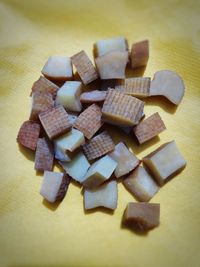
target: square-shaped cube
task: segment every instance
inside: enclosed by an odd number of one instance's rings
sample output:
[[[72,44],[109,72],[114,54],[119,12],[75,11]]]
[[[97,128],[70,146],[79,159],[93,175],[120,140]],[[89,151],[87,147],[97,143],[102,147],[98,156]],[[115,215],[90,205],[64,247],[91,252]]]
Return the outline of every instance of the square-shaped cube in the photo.
[[[149,42],[148,40],[144,40],[133,44],[131,48],[131,52],[130,57],[131,61],[131,65],[133,69],[136,68],[146,66],[149,58]]]
[[[46,170],[51,171],[53,168],[54,155],[53,150],[52,144],[47,140],[44,138],[39,138],[37,144],[37,146],[35,156],[35,170],[40,171],[44,171]]]
[[[56,97],[56,95],[59,88],[58,86],[49,80],[42,76],[40,76],[40,78],[35,82],[34,83],[32,87],[32,93],[35,92],[47,92],[52,94],[54,100]]]

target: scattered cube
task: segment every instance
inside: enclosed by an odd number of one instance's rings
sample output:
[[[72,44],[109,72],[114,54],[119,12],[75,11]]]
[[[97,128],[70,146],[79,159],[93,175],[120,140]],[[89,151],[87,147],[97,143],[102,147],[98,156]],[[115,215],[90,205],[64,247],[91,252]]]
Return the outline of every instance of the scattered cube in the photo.
[[[140,201],[145,202],[147,202],[158,192],[159,188],[151,176],[142,166],[138,166],[137,168],[130,173],[128,177],[123,180],[123,183],[127,190],[135,197]]]
[[[105,100],[106,94],[106,92],[105,91],[93,90],[94,91],[86,92],[82,93],[80,97],[80,101],[83,103],[92,104],[97,102],[101,102]]]
[[[84,51],[82,51],[78,53],[71,57],[73,65],[75,66],[77,71],[81,78],[85,86],[86,85],[90,83],[98,78],[98,74],[94,66],[91,61],[87,55]]]
[[[56,55],[49,57],[49,58],[42,70],[42,73],[45,77],[55,81],[64,81],[72,79],[73,75],[71,60],[69,57],[58,56]]]
[[[94,209],[92,208],[100,207],[104,207],[113,210],[115,210],[117,207],[118,194],[117,183],[116,181],[111,181],[101,186],[97,189],[92,191],[88,190],[85,190],[84,193],[84,204],[85,210]]]
[[[95,104],[93,104],[90,106],[81,113],[76,121],[73,126],[74,127],[83,133],[86,138],[89,139],[98,131],[103,124],[101,117],[102,115],[101,108]]]
[[[57,92],[59,88],[58,86],[49,80],[42,76],[40,76],[40,78],[33,84],[32,89],[32,93],[35,92],[47,92],[52,94],[54,100],[56,98]]]
[[[109,179],[117,166],[117,162],[110,157],[111,156],[106,155],[91,165],[83,180],[83,185],[85,188],[92,189],[96,188],[105,181]]]
[[[59,105],[51,109],[45,111],[39,114],[39,118],[43,127],[45,129],[47,136],[48,134],[49,139],[53,139],[71,130],[71,125],[69,121],[67,112],[65,111],[64,107]]]
[[[118,164],[114,172],[115,176],[118,178],[124,175],[129,173],[138,166],[140,162],[136,156],[132,153],[129,150],[126,145],[123,142],[119,142],[115,147],[114,151],[109,154],[109,156],[113,158]]]
[[[126,95],[122,93],[118,92],[114,89],[109,89],[107,92],[106,98],[103,105],[102,112],[103,116],[103,120],[109,123],[124,126],[130,126],[138,124],[143,114],[144,102],[138,99],[131,96]]]
[[[20,128],[17,138],[17,142],[27,148],[32,149],[30,150],[35,150],[37,145],[38,137],[39,139],[40,129],[40,124],[36,122],[29,121],[25,121]]]
[[[106,131],[105,131],[100,134],[96,136],[89,141],[83,145],[83,150],[88,160],[90,160],[95,159],[104,155],[114,150],[115,146],[114,142],[113,141]]]
[[[50,142],[44,138],[39,138],[37,144],[36,152],[35,157],[35,170],[40,171],[44,171],[46,170],[51,171],[53,168],[54,157],[53,148]]]
[[[160,185],[162,186],[167,179],[168,178],[180,171],[186,166],[186,162],[182,155],[181,154],[175,142],[176,141],[171,141],[162,145],[154,151],[146,156],[142,159],[144,163],[149,169],[152,174],[159,184]]]
[[[64,173],[60,173],[56,172],[45,171],[44,174],[44,176],[41,188],[40,193],[46,200],[52,203],[53,203],[56,201],[61,201],[65,196],[70,182],[70,178]]]
[[[145,119],[133,128],[134,133],[136,136],[140,144],[142,144],[147,141],[158,135],[160,133],[166,129],[165,125],[158,112],[157,112],[153,114],[146,119]]]
[[[130,57],[131,61],[131,66],[133,69],[136,68],[146,66],[149,58],[149,41],[147,40],[146,40],[139,42],[135,43],[132,45]]]

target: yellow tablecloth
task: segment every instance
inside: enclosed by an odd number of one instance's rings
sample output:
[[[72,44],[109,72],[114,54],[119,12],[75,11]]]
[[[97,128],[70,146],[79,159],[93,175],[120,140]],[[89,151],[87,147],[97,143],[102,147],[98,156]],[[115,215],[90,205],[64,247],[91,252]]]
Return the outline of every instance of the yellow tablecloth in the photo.
[[[200,8],[199,1],[143,1],[133,1],[129,0],[119,1],[71,1],[59,0],[55,1],[4,0],[0,2],[0,136],[1,143],[0,148],[0,266],[19,267],[63,266],[89,267],[104,266],[139,267],[200,266],[200,167],[199,163],[200,151],[199,143],[200,121],[200,77],[199,70],[200,48],[200,25],[199,16]],[[183,78],[186,86],[186,94],[177,110],[169,102],[155,98],[146,101],[145,112],[147,116],[156,111],[160,113],[168,129],[161,134],[160,138],[138,147],[130,137],[126,141],[139,158],[150,152],[166,141],[175,139],[188,163],[185,170],[162,188],[152,201],[161,203],[161,225],[147,235],[141,236],[120,227],[122,214],[127,202],[135,200],[119,183],[119,197],[117,210],[112,214],[98,211],[85,214],[83,208],[83,202],[80,188],[71,183],[66,197],[60,206],[52,208],[44,203],[39,193],[42,177],[35,174],[32,154],[20,150],[15,140],[21,123],[28,118],[30,100],[28,96],[33,82],[40,76],[40,71],[49,55],[58,54],[70,56],[83,49],[92,57],[92,43],[97,40],[119,35],[126,36],[130,43],[146,38],[150,39],[150,58],[144,75],[152,77],[157,70],[166,69],[176,70]],[[122,134],[115,137],[115,141],[124,138]]]

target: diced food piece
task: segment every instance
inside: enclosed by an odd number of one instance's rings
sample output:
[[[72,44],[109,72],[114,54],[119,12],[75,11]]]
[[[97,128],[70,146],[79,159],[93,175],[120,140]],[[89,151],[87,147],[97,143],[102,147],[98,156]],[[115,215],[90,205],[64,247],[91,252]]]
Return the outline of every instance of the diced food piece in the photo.
[[[50,57],[49,58],[42,70],[42,74],[46,77],[52,80],[57,81],[64,81],[72,79],[73,75],[72,68],[71,59],[68,57],[59,56],[55,55]]]
[[[184,95],[185,89],[185,87],[182,79],[176,72],[168,70],[162,70],[156,72],[150,86],[150,94],[151,96],[156,95],[161,95],[165,97],[174,104],[177,105],[180,103]]]
[[[84,179],[85,175],[87,172],[90,166],[89,162],[88,162],[86,157],[85,156],[82,152],[80,152],[69,162],[60,162],[60,165],[63,167],[67,174],[68,174],[76,181],[80,183],[82,183]]]
[[[107,79],[124,79],[125,77],[125,69],[128,62],[128,52],[112,51],[114,52],[110,52],[102,56],[95,59],[96,64],[100,77],[102,80]]]
[[[56,95],[59,88],[58,86],[49,80],[42,76],[40,76],[40,78],[33,84],[32,89],[32,93],[35,92],[48,92],[52,94],[54,100],[56,97]]]
[[[134,97],[126,95],[122,93],[118,92],[114,89],[109,89],[107,92],[106,98],[104,102],[102,110],[103,116],[103,120],[109,123],[124,126],[129,126],[138,124],[143,114],[144,102]]]
[[[30,148],[28,149],[35,150],[36,148],[38,139],[40,132],[40,124],[36,122],[29,121],[25,121],[20,128],[17,138],[17,142],[25,147]]]
[[[106,95],[106,91],[92,90],[94,91],[86,92],[82,93],[80,97],[80,101],[83,103],[87,103],[91,104],[89,103],[101,102],[105,100]]]
[[[50,171],[53,169],[53,165],[54,157],[53,148],[50,142],[48,141],[44,138],[39,138],[37,143],[37,147],[35,157],[35,170],[39,171],[43,171],[47,170]]]
[[[153,114],[146,119],[141,122],[136,126],[133,129],[134,132],[140,144],[142,144],[147,141],[158,135],[160,133],[166,129],[165,125],[158,112],[157,112]]]
[[[31,109],[30,120],[38,120],[38,114],[41,112],[53,107],[54,105],[53,97],[51,93],[47,92],[37,92],[37,91],[32,93],[32,104]]]
[[[87,188],[92,189],[96,188],[105,181],[110,178],[112,174],[117,166],[117,162],[110,157],[110,156],[107,155],[105,156],[94,163],[91,166],[85,176],[83,180],[83,186]]]
[[[72,152],[79,147],[85,142],[85,139],[83,133],[78,130],[72,128],[72,130],[61,136],[55,139],[54,138],[54,142],[58,148],[60,148],[62,152],[68,151]]]
[[[41,188],[40,193],[45,199],[52,203],[53,203],[56,201],[61,201],[65,196],[70,182],[70,178],[64,173],[60,173],[56,172],[45,171],[44,174],[44,176]]]
[[[71,57],[73,65],[75,66],[77,71],[81,78],[85,86],[86,85],[90,83],[98,78],[98,74],[94,66],[89,58],[85,52],[86,51],[82,51],[78,53]]]
[[[95,159],[104,155],[108,153],[113,150],[114,150],[115,146],[115,145],[113,141],[106,131],[105,131],[100,134],[96,136],[92,139],[83,145],[83,150],[85,154],[89,161],[90,160]]]
[[[181,154],[175,142],[176,141],[172,141],[162,145],[154,151],[142,159],[144,163],[148,168],[152,174],[159,184],[159,185],[163,185],[166,180],[166,179],[182,170],[186,165],[186,161],[185,160]]]
[[[104,207],[113,210],[115,210],[117,207],[118,194],[117,183],[116,181],[110,181],[110,182],[105,184],[101,186],[97,189],[92,191],[88,190],[85,190],[84,193],[84,204],[85,210],[92,209],[98,207]]]
[[[68,115],[63,106],[57,106],[53,108],[45,111],[39,114],[39,118],[43,127],[45,130],[49,138],[49,139],[53,139],[71,130],[71,125],[68,119]]]
[[[102,115],[101,108],[95,104],[93,104],[90,106],[81,113],[77,119],[73,126],[74,127],[83,133],[86,138],[90,139],[100,128],[103,124],[101,117]]]
[[[68,151],[64,151],[59,147],[58,146],[55,142],[54,145],[54,155],[56,159],[63,162],[67,162],[71,161],[71,157],[69,155]]]
[[[77,81],[66,81],[63,86],[58,90],[56,99],[56,103],[59,104],[60,104],[66,108],[68,110],[81,112],[82,106],[80,102],[81,86],[81,82]]]
[[[127,190],[140,201],[147,202],[158,192],[159,188],[158,186],[148,172],[142,166],[138,166],[137,168],[130,173],[128,177],[123,180],[123,183]]]
[[[158,226],[160,222],[160,204],[156,203],[145,203],[147,202],[134,203],[130,202],[132,203],[128,203],[128,204],[125,211],[123,219],[123,224],[129,226],[131,226],[131,224],[136,226],[141,230],[145,231],[149,230]]]
[[[149,58],[149,41],[147,40],[143,40],[145,41],[138,42],[133,44],[131,50],[130,59],[131,57],[131,66],[132,68],[136,68],[146,66]]]
[[[109,154],[109,156],[113,158],[118,164],[114,172],[115,176],[118,178],[130,172],[138,166],[140,162],[136,156],[128,150],[128,149],[124,143],[120,142],[115,147],[114,151]]]
[[[128,45],[127,40],[123,37],[115,37],[113,38],[100,40],[95,43],[94,46],[94,50],[96,55],[98,56],[102,56],[108,53],[108,52],[115,51],[119,51],[124,52],[128,50]]]

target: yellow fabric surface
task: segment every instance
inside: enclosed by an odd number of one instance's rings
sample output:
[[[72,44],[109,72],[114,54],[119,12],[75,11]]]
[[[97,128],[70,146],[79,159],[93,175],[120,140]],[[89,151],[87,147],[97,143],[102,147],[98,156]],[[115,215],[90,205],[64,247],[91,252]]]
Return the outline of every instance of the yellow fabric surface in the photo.
[[[0,119],[1,123],[0,138],[0,167],[1,171],[0,186],[0,267],[21,267],[48,267],[81,266],[94,267],[99,266],[166,267],[173,266],[177,267],[200,266],[200,256],[199,252],[200,242],[200,167],[199,163],[200,149],[199,143],[200,121],[200,79],[199,70],[200,48],[200,23],[199,18],[200,6],[199,1],[181,1],[177,0],[165,1],[133,1],[129,0],[119,1],[71,1],[59,0],[55,1],[3,0],[0,3]],[[187,161],[187,168],[180,174],[164,186],[150,202],[161,203],[161,225],[146,235],[138,235],[126,229],[121,229],[121,218],[127,203],[136,200],[124,189],[123,184],[119,184],[119,192],[118,207],[113,214],[101,211],[84,213],[81,189],[73,184],[70,185],[66,198],[57,208],[46,205],[39,193],[42,177],[34,172],[34,156],[25,150],[21,151],[16,142],[17,132],[22,122],[28,118],[30,107],[29,92],[34,81],[38,79],[42,67],[50,55],[57,54],[70,56],[84,48],[92,59],[92,43],[97,40],[120,35],[127,37],[130,43],[146,38],[150,39],[150,58],[144,75],[152,77],[157,70],[166,69],[176,70],[183,78],[186,88],[185,96],[177,109],[166,100],[158,98],[151,98],[146,101],[145,112],[147,116],[158,110],[168,129],[154,140],[138,147],[131,137],[125,139],[139,158],[154,150],[163,143],[174,139]],[[111,127],[110,131],[116,142],[125,137],[121,132],[118,136]]]

